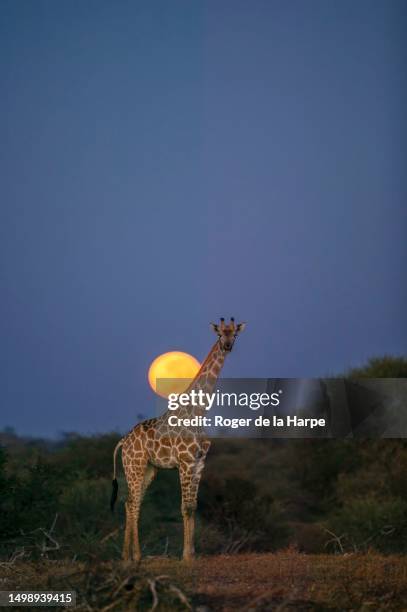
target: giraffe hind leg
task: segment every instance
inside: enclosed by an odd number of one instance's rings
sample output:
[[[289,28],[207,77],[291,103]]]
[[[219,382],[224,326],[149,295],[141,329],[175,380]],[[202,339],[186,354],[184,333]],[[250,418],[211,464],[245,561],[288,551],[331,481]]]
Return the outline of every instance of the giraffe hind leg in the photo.
[[[127,561],[131,560],[132,554],[132,548],[133,526],[132,514],[131,503],[129,499],[125,503],[126,514],[126,518],[124,539],[122,555],[123,560]]]
[[[141,481],[141,491],[139,485],[134,492],[135,501],[133,511],[133,515],[131,519],[133,525],[132,538],[132,557],[134,561],[139,561],[141,558],[141,550],[139,540],[139,519],[142,501],[145,493],[148,487],[156,476],[157,470],[153,465],[147,463]]]
[[[139,542],[138,526],[139,516],[143,492],[144,475],[145,469],[142,468],[132,471],[131,479],[128,479],[128,485],[129,491],[128,498],[125,505],[126,509],[126,522],[122,557],[124,561],[134,560],[138,561],[141,557],[141,552]]]

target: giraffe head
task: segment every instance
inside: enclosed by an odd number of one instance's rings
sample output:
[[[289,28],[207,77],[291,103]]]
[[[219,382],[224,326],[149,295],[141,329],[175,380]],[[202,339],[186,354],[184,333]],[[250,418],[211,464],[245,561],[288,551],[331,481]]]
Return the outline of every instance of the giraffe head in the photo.
[[[211,323],[211,326],[215,333],[218,335],[221,348],[226,352],[230,352],[238,335],[242,332],[245,327],[246,323],[235,324],[234,318],[231,318],[229,324],[226,324],[224,318],[220,318],[220,324]]]

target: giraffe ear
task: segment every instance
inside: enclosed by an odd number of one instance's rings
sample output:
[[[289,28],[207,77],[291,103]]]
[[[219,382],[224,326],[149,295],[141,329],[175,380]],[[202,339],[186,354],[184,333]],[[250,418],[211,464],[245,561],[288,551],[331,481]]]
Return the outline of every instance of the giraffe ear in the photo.
[[[215,333],[219,333],[219,326],[217,324],[211,323],[210,324],[210,325],[212,329]]]
[[[243,323],[239,323],[236,327],[236,329],[237,333],[238,333],[242,332],[245,328],[246,324],[245,322],[241,322]]]

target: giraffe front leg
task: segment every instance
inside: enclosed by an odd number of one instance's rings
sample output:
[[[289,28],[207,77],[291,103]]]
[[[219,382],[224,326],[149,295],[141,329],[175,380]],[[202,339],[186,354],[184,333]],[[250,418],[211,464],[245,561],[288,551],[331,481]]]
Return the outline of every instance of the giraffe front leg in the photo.
[[[205,463],[201,460],[192,464],[181,464],[179,468],[182,494],[182,503],[181,507],[184,526],[184,535],[183,558],[186,562],[193,559],[195,554],[194,540],[195,520],[195,513],[197,505],[197,498],[200,479],[202,471]]]

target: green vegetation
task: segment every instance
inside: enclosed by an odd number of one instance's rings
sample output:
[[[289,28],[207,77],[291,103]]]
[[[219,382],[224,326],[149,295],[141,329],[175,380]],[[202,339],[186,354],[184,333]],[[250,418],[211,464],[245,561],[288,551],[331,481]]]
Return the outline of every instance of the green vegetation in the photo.
[[[353,368],[348,371],[346,375],[351,378],[407,378],[407,358],[401,357],[383,356],[385,357],[375,357],[370,359],[366,366]]]

